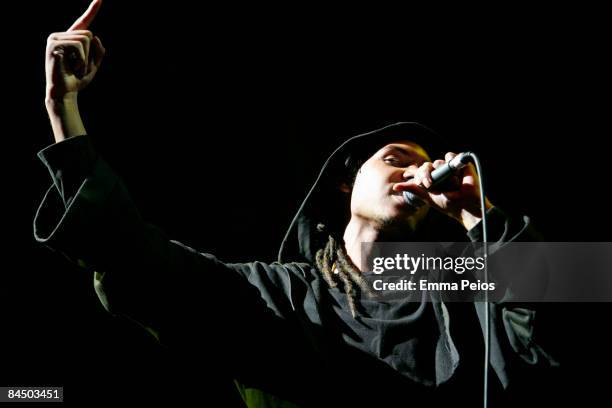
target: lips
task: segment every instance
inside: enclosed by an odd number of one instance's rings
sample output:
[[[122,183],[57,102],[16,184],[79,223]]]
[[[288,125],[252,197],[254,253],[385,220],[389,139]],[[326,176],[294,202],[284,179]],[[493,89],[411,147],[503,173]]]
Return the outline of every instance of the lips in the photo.
[[[413,192],[415,183],[413,177],[403,182],[393,184],[392,190],[397,193],[401,194],[405,203],[415,208],[419,208],[427,204],[427,201],[419,196]]]

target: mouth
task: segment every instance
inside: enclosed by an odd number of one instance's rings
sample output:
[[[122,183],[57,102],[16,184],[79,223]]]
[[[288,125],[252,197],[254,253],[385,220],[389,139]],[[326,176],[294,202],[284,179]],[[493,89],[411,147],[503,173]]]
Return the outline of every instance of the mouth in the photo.
[[[411,178],[405,182],[397,183],[393,185],[392,189],[396,196],[406,204],[417,209],[427,205],[427,201],[420,197],[416,194],[411,191],[406,189],[410,185],[414,184]]]
[[[427,202],[410,191],[406,190],[402,191],[402,196],[405,202],[405,203],[418,209],[422,207],[427,204]]]

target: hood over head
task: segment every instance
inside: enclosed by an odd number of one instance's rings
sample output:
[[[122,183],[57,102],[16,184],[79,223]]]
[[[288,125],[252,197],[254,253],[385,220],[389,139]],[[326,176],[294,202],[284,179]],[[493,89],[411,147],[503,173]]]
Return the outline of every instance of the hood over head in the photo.
[[[330,233],[342,234],[350,215],[349,204],[340,194],[339,189],[340,182],[346,181],[346,173],[353,167],[360,165],[383,146],[394,141],[405,140],[413,142],[423,147],[432,159],[442,158],[449,149],[449,143],[427,127],[415,122],[398,122],[378,129],[351,137],[334,150],[324,163],[317,178],[297,211],[283,239],[278,254],[278,262],[314,262],[316,251],[324,245]]]

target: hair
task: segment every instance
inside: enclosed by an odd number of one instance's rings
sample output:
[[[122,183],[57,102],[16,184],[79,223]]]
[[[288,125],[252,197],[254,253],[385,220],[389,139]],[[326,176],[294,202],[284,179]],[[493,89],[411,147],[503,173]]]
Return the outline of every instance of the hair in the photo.
[[[316,252],[316,264],[322,274],[324,279],[331,288],[336,288],[339,282],[343,284],[343,288],[347,296],[350,310],[353,318],[357,318],[357,297],[360,291],[364,293],[369,297],[375,296],[367,281],[363,277],[360,271],[357,269],[348,256],[343,245],[338,242],[332,235],[329,235],[328,240],[325,246]]]
[[[371,297],[374,296],[373,292],[357,267],[353,264],[341,242],[335,236],[341,233],[340,227],[345,227],[338,225],[334,228],[330,223],[320,223],[317,227],[320,232],[326,231],[328,235],[327,239],[316,253],[315,258],[317,268],[321,271],[324,279],[330,288],[336,288],[340,282],[347,296],[349,308],[353,318],[357,318],[357,297],[360,291]],[[346,193],[340,192],[339,186],[342,182],[353,188],[356,177],[363,163],[367,160],[361,152],[353,152],[340,162],[340,168],[336,168],[332,194],[341,194],[342,198],[338,200],[332,200],[333,205],[338,207],[336,211],[343,207],[346,213],[346,208],[350,203]],[[340,220],[336,218],[333,224],[337,224]]]

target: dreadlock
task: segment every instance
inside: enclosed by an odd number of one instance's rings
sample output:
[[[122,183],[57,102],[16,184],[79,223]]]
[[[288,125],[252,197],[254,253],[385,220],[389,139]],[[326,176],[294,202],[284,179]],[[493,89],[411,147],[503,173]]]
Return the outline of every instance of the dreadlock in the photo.
[[[328,230],[329,234],[326,244],[316,252],[315,259],[317,267],[321,272],[324,279],[331,288],[337,288],[338,282],[342,282],[344,290],[347,296],[349,308],[354,319],[357,317],[357,297],[360,291],[372,298],[376,296],[368,283],[349,258],[343,245],[336,240],[331,232],[328,225],[324,223],[317,226],[320,232]],[[356,149],[346,156],[342,163],[336,182],[332,183],[334,191],[337,192],[337,185],[343,182],[353,187],[357,174],[366,160],[371,154],[369,150],[363,148]],[[346,201],[341,206],[345,208]]]
[[[339,280],[343,283],[343,287],[347,297],[350,310],[353,318],[357,318],[357,305],[356,301],[359,289],[371,298],[375,296],[367,281],[363,277],[361,273],[354,265],[346,253],[343,245],[339,244],[330,234],[328,240],[325,246],[317,251],[316,256],[316,265],[322,273],[324,279],[331,288],[336,288]]]

